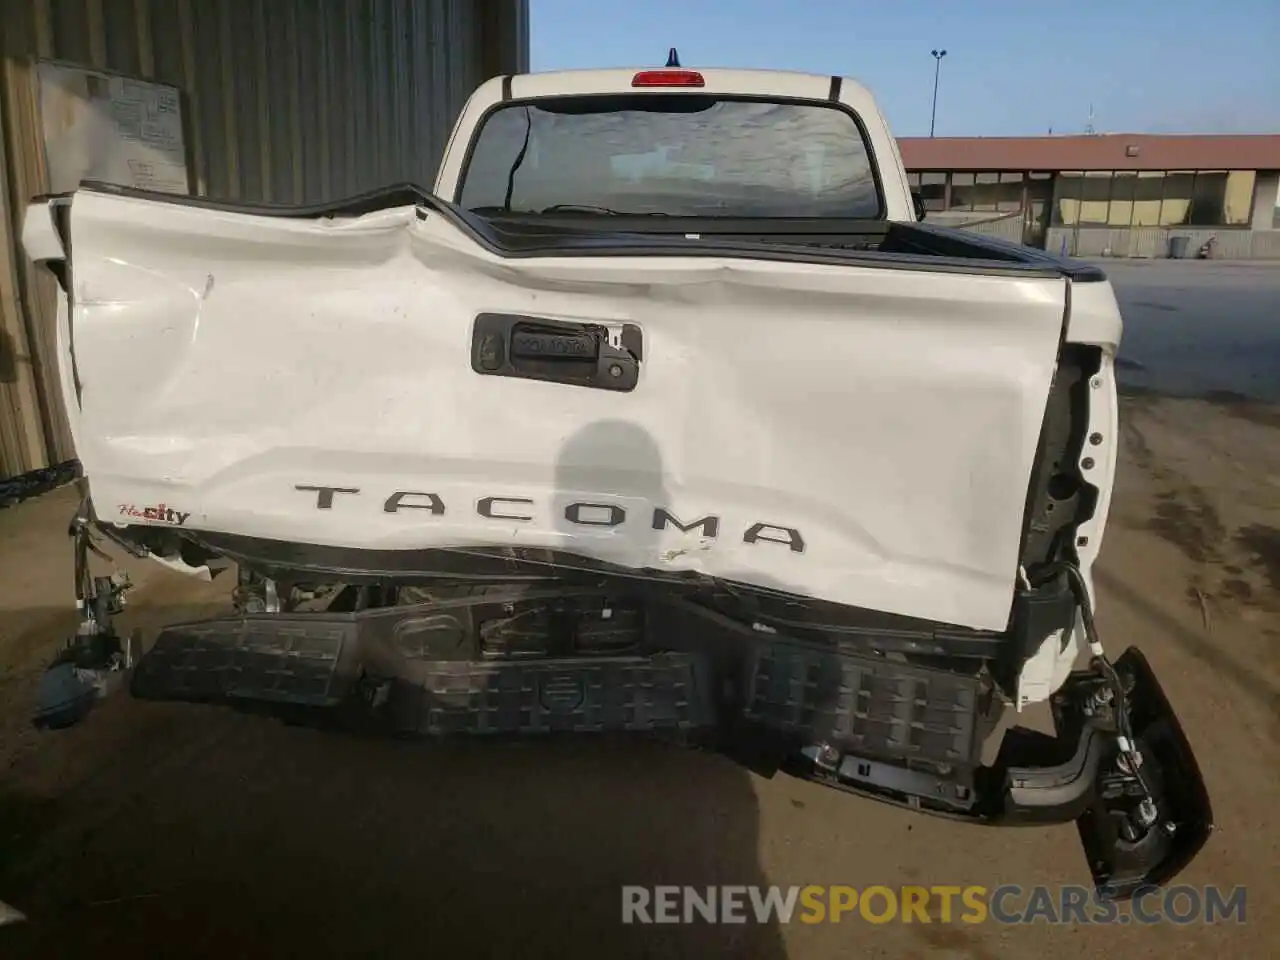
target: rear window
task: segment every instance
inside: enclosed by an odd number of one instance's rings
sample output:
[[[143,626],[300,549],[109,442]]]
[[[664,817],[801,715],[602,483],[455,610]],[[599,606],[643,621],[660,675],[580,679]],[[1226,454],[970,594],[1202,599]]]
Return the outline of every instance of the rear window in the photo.
[[[563,205],[573,211],[698,217],[815,218],[878,218],[883,214],[869,150],[855,117],[837,105],[749,100],[698,95],[649,93],[641,95],[566,97],[500,106],[482,121],[456,198],[463,207],[481,213],[501,211],[540,212]]]

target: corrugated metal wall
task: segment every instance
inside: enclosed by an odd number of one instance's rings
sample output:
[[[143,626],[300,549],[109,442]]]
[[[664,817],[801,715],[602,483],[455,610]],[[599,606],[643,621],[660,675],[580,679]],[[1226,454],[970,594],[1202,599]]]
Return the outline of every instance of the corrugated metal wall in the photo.
[[[331,199],[407,179],[430,187],[452,123],[472,88],[492,75],[528,69],[528,0],[0,0],[0,53],[5,57],[0,96],[0,184],[0,391],[0,478],[36,469],[72,455],[51,378],[52,289],[42,271],[33,271],[16,248],[20,215],[29,198],[43,191],[30,58],[51,58],[173,84],[185,93],[189,151],[200,191],[214,198],[292,202]]]
[[[1022,244],[1025,225],[1026,214],[1024,209],[1000,214],[970,211],[935,211],[928,214],[926,223],[950,228],[961,229],[977,234]]]

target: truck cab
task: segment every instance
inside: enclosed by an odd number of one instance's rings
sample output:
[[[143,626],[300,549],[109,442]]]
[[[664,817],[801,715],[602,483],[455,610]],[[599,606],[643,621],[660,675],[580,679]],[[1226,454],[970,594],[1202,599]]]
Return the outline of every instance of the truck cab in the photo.
[[[457,120],[435,182],[434,193],[467,209],[503,208],[509,170],[529,131],[529,143],[507,207],[526,209],[611,199],[634,196],[633,212],[684,217],[879,219],[913,223],[917,218],[897,144],[869,91],[850,78],[740,69],[684,69],[678,67],[649,70],[581,70],[493,78],[476,88]],[[644,186],[665,181],[670,189],[645,192]],[[706,196],[698,196],[695,184],[713,184]],[[677,165],[702,168],[702,178],[680,169]]]

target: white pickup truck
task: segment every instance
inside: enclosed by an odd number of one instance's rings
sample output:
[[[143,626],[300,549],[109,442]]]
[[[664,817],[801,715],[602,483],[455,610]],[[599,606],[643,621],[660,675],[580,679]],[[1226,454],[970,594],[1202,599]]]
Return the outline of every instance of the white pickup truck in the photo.
[[[88,575],[88,554],[99,537],[193,575],[235,566],[234,607],[225,618],[167,627],[128,675],[134,697],[212,702],[418,735],[618,731],[668,734],[853,793],[981,823],[1077,822],[1095,883],[1117,897],[1169,880],[1204,844],[1213,820],[1189,746],[1140,653],[1109,659],[1093,626],[1090,570],[1102,541],[1118,448],[1114,359],[1122,325],[1111,287],[1097,268],[920,222],[896,144],[870,94],[850,78],[672,67],[502,76],[480,86],[459,117],[432,193],[408,184],[313,208],[239,205],[90,184],[29,207],[24,246],[59,276],[61,385],[87,492],[74,527],[82,627],[51,670],[37,722],[56,727],[76,721],[126,658],[111,626],[122,581]],[[1057,736],[999,727],[1002,710],[1050,700]],[[1003,735],[995,761],[983,764],[984,741]]]

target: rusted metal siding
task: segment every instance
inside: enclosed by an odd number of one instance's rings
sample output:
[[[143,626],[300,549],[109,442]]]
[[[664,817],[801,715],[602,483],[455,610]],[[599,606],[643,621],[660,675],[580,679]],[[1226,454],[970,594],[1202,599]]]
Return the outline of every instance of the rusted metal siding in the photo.
[[[190,23],[188,32],[199,38],[179,76],[156,75],[189,91],[196,143],[193,150],[197,175],[208,195],[228,199],[252,198],[279,201],[315,201],[347,195],[403,179],[430,185],[452,121],[471,90],[482,80],[478,4],[464,0],[221,0],[215,3],[188,1],[173,8],[153,0],[153,6]]]
[[[933,225],[962,230],[980,235],[1018,243],[1023,241],[1027,211],[1021,210],[1000,214],[994,214],[982,211],[952,211],[938,211],[929,213],[926,222]]]
[[[17,249],[21,214],[29,198],[45,190],[30,65],[32,58],[50,58],[171,84],[183,90],[189,154],[199,192],[218,199],[311,202],[338,198],[398,181],[431,185],[452,123],[471,90],[489,76],[528,69],[528,0],[2,0],[0,99],[0,179],[4,187],[0,215],[0,478],[35,469],[72,456],[52,376],[52,289],[43,271],[33,271]]]
[[[30,270],[20,248],[20,221],[28,198],[42,190],[35,136],[35,103],[27,58],[53,43],[44,4],[6,3],[0,33],[0,165],[0,184],[4,189],[0,221],[0,479],[43,468],[66,458],[61,454],[71,447],[52,372],[53,324],[48,306],[52,293],[50,279]]]
[[[22,286],[18,270],[18,234],[10,227],[15,221],[12,215],[10,191],[6,189],[0,191],[0,480],[50,464],[43,425],[38,416],[41,393],[35,382],[35,371],[22,304]],[[7,186],[10,178],[8,154],[0,137],[0,186]],[[0,95],[0,122],[7,112],[5,98]]]
[[[172,84],[187,93],[196,174],[208,196],[290,202],[329,199],[400,180],[431,182],[454,117],[475,85],[498,72],[517,72],[527,60],[527,0],[6,0],[5,55],[50,57]]]

